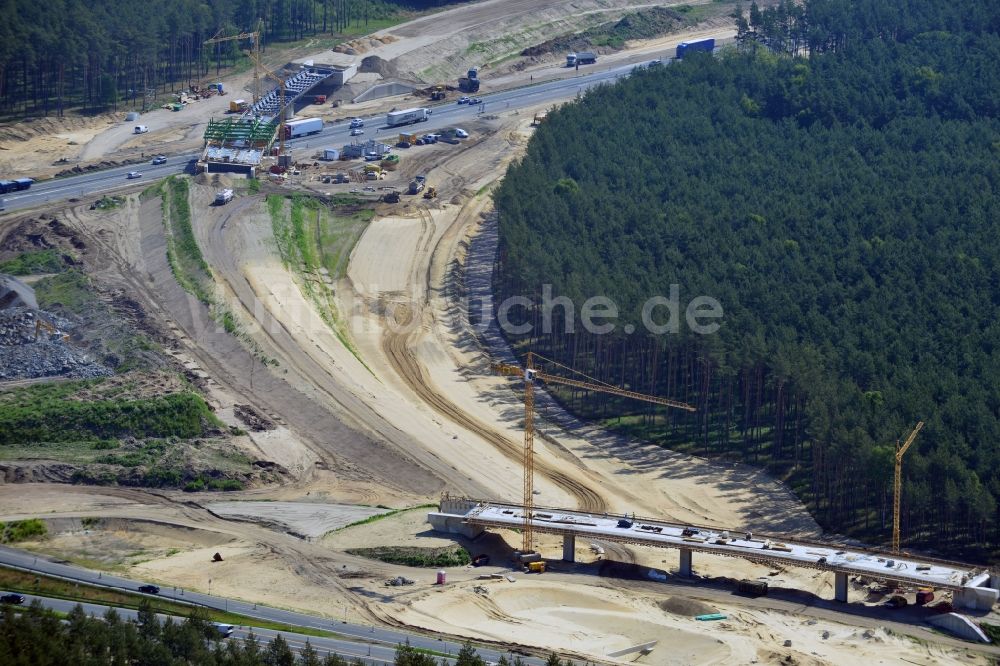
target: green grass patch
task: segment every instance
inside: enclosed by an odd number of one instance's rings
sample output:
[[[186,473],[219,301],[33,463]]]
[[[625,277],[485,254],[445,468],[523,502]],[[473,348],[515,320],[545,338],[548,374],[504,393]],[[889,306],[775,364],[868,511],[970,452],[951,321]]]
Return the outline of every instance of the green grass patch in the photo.
[[[28,540],[32,540],[46,536],[47,532],[47,526],[42,520],[35,518],[16,521],[12,521],[5,524],[0,522],[0,542],[5,543],[15,543]]]
[[[54,249],[45,249],[45,250],[25,252],[12,259],[0,262],[0,273],[18,276],[60,272],[65,268],[59,252]]]
[[[86,314],[96,305],[98,301],[91,287],[89,279],[85,274],[74,269],[66,272],[41,279],[34,286],[36,298],[40,307],[44,309],[56,309],[61,308],[78,315]]]
[[[199,395],[187,391],[160,396],[128,400],[112,399],[85,401],[67,399],[73,392],[94,382],[94,380],[28,386],[0,394],[0,446],[52,443],[98,442],[119,439],[126,436],[191,438],[204,436],[210,428],[223,427]]]
[[[329,207],[315,198],[298,195],[287,197],[272,195],[267,197],[267,208],[272,221],[272,230],[283,262],[299,276],[302,290],[317,307],[321,317],[342,343],[361,361],[348,335],[345,323],[341,321],[334,299],[334,294],[326,282],[326,277],[335,280],[345,277],[351,251],[375,213],[368,205],[356,197],[341,196],[332,198]]]
[[[395,546],[382,546],[381,547],[348,549],[347,553],[394,564],[431,568],[461,566],[471,563],[471,557],[465,549],[459,546],[448,546],[440,548],[407,547]]]

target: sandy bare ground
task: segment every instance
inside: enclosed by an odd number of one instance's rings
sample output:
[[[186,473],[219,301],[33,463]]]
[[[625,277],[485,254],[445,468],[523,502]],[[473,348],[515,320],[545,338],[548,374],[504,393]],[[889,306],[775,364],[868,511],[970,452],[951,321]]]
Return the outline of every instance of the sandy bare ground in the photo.
[[[354,505],[302,502],[266,501],[226,501],[205,503],[205,507],[213,512],[222,516],[268,523],[276,523],[294,533],[314,538],[343,527],[351,523],[385,513],[386,509]]]

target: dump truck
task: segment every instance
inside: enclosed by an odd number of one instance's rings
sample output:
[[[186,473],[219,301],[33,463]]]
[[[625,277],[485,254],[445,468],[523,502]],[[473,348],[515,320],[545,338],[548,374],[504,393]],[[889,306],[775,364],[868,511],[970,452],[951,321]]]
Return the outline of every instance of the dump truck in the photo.
[[[306,119],[295,120],[285,123],[285,138],[289,139],[309,135],[316,134],[322,131],[323,127],[323,121],[319,118],[310,118]]]
[[[416,195],[424,189],[424,181],[415,179],[409,183],[408,189],[408,193],[412,195]]]
[[[429,120],[431,111],[424,107],[417,107],[398,111],[388,112],[386,119],[386,124],[390,127],[395,127]]]
[[[676,50],[676,58],[681,59],[687,54],[697,52],[706,52],[710,53],[714,51],[715,46],[715,42],[714,38],[710,38],[687,42],[683,42],[677,45]]]
[[[234,196],[234,191],[231,189],[225,189],[216,193],[215,200],[215,205],[224,205],[229,202],[233,200]]]
[[[242,99],[238,99],[230,102],[229,105],[229,113],[242,113],[248,110],[249,104],[246,100]]]
[[[571,53],[566,56],[566,67],[575,67],[581,65],[592,64],[596,63],[597,55],[591,52],[581,52],[577,53]]]
[[[480,81],[478,75],[478,68],[474,67],[468,70],[466,77],[462,77],[458,79],[459,89],[463,92],[470,92],[474,93],[479,91],[480,87]]]

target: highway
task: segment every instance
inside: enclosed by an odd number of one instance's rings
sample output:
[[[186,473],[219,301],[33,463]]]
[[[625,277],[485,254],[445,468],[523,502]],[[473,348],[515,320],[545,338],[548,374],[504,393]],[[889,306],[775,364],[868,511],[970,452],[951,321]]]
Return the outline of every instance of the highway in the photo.
[[[394,145],[400,131],[428,132],[469,123],[482,114],[509,113],[520,109],[571,98],[589,87],[612,82],[651,60],[608,68],[587,68],[576,76],[479,96],[485,103],[481,106],[458,105],[454,100],[429,107],[433,112],[429,121],[397,128],[384,126],[384,114],[366,118],[366,135],[351,138],[348,120],[327,125],[320,134],[287,141],[286,146],[292,149],[317,149],[323,147],[338,147],[356,140],[373,138]],[[118,167],[39,182],[25,192],[4,194],[6,213],[73,199],[86,199],[186,171],[192,172],[194,163],[201,155],[201,151],[168,156],[167,164],[155,166],[148,162]],[[139,171],[143,177],[138,180],[127,180],[129,171]]]
[[[358,658],[373,665],[390,664],[394,662],[395,647],[376,643],[350,641],[336,638],[313,636],[298,633],[280,632],[268,629],[240,626],[234,628],[231,638],[243,640],[252,632],[262,647],[280,633],[293,651],[297,653],[304,648],[306,641],[323,657],[330,653],[336,653],[348,659]],[[87,614],[100,618],[112,607],[124,620],[136,621],[139,614],[136,610],[97,604],[57,599],[23,593],[25,607],[37,599],[45,608],[66,614],[79,604]],[[159,615],[161,622],[169,616]],[[453,663],[455,659],[450,659],[448,663]]]
[[[412,646],[446,654],[457,654],[462,646],[461,642],[343,620],[334,620],[304,613],[280,609],[178,588],[161,586],[159,597],[235,613],[254,618],[337,633],[342,639],[308,637],[314,647],[323,651],[332,650],[349,657],[360,656],[377,663],[391,663],[395,646],[408,640]],[[0,564],[89,584],[123,590],[138,594],[138,587],[144,583],[47,559],[29,552],[0,546]],[[497,662],[502,655],[510,656],[508,652],[480,646],[477,651],[487,662]],[[66,611],[73,607],[75,602],[50,599],[44,602],[55,610]],[[87,613],[103,614],[107,607],[85,603]],[[532,666],[542,666],[545,660],[536,657],[522,656],[523,661]],[[254,634],[269,639],[276,632],[255,628]],[[305,635],[282,633],[286,638],[293,637],[299,646],[304,643]],[[132,611],[121,609],[122,614],[131,617]],[[336,610],[337,602],[331,602],[331,609]]]

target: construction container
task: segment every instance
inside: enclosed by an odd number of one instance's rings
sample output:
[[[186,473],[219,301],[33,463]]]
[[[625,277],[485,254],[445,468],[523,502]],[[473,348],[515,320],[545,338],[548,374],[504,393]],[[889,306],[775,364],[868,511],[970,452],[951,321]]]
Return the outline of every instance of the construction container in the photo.
[[[767,594],[768,588],[768,583],[763,581],[757,581],[744,579],[738,582],[737,589],[739,593],[754,596],[762,596]]]
[[[446,572],[443,570],[438,570],[436,578],[436,584],[441,585],[446,585]]]
[[[314,104],[322,104],[326,103],[327,99],[327,95],[315,95],[314,98]]]
[[[527,571],[530,573],[544,573],[546,568],[544,561],[533,561],[527,563]]]
[[[924,605],[934,600],[934,594],[932,589],[928,588],[922,588],[917,591],[916,597],[916,605]]]
[[[333,148],[327,148],[323,150],[323,159],[327,161],[335,161],[340,159],[340,150]]]

